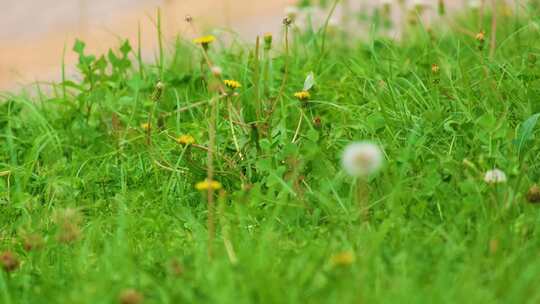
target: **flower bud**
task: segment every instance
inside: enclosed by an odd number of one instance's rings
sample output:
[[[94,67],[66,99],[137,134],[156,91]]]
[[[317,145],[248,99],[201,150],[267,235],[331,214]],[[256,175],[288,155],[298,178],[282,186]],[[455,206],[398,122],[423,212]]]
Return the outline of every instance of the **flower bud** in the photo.
[[[265,50],[270,50],[272,47],[273,37],[271,33],[266,33],[264,36],[264,46]]]
[[[527,195],[527,201],[530,203],[536,204],[540,203],[540,187],[537,187],[539,186],[535,184],[528,190]]]

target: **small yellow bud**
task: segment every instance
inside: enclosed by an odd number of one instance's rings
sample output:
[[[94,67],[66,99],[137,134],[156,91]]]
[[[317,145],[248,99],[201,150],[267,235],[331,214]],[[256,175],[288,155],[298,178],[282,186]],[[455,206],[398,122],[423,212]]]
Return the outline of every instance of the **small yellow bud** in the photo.
[[[331,262],[333,266],[348,266],[354,263],[355,261],[355,256],[353,252],[349,251],[344,251],[346,252],[341,252],[336,254],[331,257]]]
[[[148,123],[142,123],[140,127],[144,130],[147,131],[151,129],[151,125]]]
[[[210,181],[206,179],[206,180],[203,181],[196,184],[195,187],[198,191],[206,191],[209,189],[218,190],[222,188],[222,184],[216,181]]]
[[[195,143],[195,140],[193,136],[189,135],[181,135],[176,139],[177,143],[184,145],[191,145]]]

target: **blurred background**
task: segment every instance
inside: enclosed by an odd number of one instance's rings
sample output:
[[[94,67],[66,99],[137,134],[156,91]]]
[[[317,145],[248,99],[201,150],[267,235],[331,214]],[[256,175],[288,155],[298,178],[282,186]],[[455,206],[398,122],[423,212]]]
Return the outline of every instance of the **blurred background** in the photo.
[[[193,36],[192,30],[188,28],[184,20],[185,15],[192,15],[200,28],[213,26],[230,27],[239,32],[245,39],[279,28],[281,17],[287,6],[295,0],[0,0],[0,90],[13,90],[30,85],[36,81],[54,81],[59,79],[61,74],[62,54],[65,46],[65,60],[68,73],[73,73],[73,67],[77,59],[71,49],[76,38],[84,40],[90,53],[102,53],[113,47],[117,47],[121,40],[128,38],[134,46],[137,40],[138,25],[140,22],[143,50],[146,58],[152,59],[157,44],[155,23],[157,7],[161,7],[165,39],[170,42],[177,33]]]
[[[310,1],[284,0],[0,0],[0,11],[2,15],[0,19],[0,91],[15,90],[31,86],[37,81],[42,82],[58,81],[61,75],[62,55],[65,48],[65,59],[67,75],[70,79],[77,76],[74,68],[77,58],[71,49],[76,38],[86,41],[88,53],[97,54],[105,53],[109,48],[117,48],[122,40],[129,39],[132,45],[136,48],[138,28],[140,23],[143,55],[146,60],[153,60],[157,44],[155,21],[157,8],[161,8],[164,37],[166,42],[172,42],[175,36],[179,34],[191,39],[195,34],[184,20],[186,15],[192,15],[199,29],[214,27],[230,28],[242,38],[247,40],[268,32],[279,33],[283,15],[296,12],[292,5],[301,2],[306,3]],[[399,18],[403,19],[403,11],[421,4],[427,6],[427,20],[436,16],[438,0],[341,0],[343,6],[339,7],[330,23],[350,28],[355,32],[362,32],[363,28],[353,23],[345,24],[342,12],[367,12],[376,7],[382,7],[390,3],[394,7],[392,15],[396,22],[399,33]],[[449,10],[458,9],[474,3],[478,4],[482,0],[444,0]],[[309,18],[310,22],[318,17],[323,22],[327,15],[326,11],[313,11]]]

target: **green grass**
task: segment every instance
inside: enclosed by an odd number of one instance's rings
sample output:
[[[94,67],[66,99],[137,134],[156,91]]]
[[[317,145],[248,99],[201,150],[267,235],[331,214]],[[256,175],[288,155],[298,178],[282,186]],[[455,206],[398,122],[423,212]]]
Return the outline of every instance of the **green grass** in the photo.
[[[66,81],[52,87],[51,94],[2,94],[0,108],[0,251],[13,251],[22,263],[15,272],[0,272],[0,303],[117,303],[120,292],[131,287],[144,295],[145,303],[539,303],[540,210],[525,200],[528,188],[540,178],[539,143],[533,114],[540,112],[540,66],[535,60],[540,54],[540,34],[535,13],[520,18],[500,16],[497,49],[492,59],[489,55],[489,33],[482,51],[474,38],[443,26],[428,32],[419,25],[408,29],[403,41],[394,41],[374,33],[368,41],[361,41],[329,28],[324,52],[320,53],[324,33],[291,31],[288,57],[283,51],[282,41],[275,36],[270,63],[263,48],[255,61],[255,46],[220,39],[210,46],[209,58],[223,69],[223,77],[243,83],[236,96],[217,99],[216,84],[197,46],[180,38],[169,53],[161,49],[156,65],[137,66],[139,55],[128,43],[101,58],[85,54],[82,41],[75,44],[84,81]],[[343,147],[356,140],[371,140],[385,149],[385,167],[369,180],[369,222],[362,222],[353,181],[339,166]],[[210,100],[218,100],[214,172],[224,191],[216,194],[216,237],[213,242],[213,258],[208,257],[207,196],[193,186],[206,178]],[[308,103],[293,98],[311,71],[317,80]],[[509,182],[495,186],[484,183],[483,172],[496,167],[506,172]],[[453,22],[476,33],[476,17],[466,15]],[[182,146],[173,139],[182,134],[191,134],[199,146]],[[153,110],[152,129],[149,136],[141,127]],[[42,245],[26,252],[25,241]],[[162,93],[155,90],[158,79],[166,85]],[[257,122],[258,97],[263,110]],[[432,73],[432,64],[440,65],[440,73]]]

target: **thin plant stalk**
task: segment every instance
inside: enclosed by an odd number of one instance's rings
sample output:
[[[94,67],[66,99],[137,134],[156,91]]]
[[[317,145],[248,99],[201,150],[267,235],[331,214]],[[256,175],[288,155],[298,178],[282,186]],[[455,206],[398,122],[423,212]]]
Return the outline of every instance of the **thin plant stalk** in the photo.
[[[216,144],[216,129],[217,103],[215,97],[211,99],[210,111],[211,112],[208,131],[209,133],[209,140],[207,158],[207,179],[210,184],[214,178],[214,155]],[[207,193],[208,215],[207,219],[208,239],[208,255],[211,259],[213,256],[213,244],[215,236],[215,212],[214,189],[210,186],[208,189]]]
[[[226,203],[224,199],[224,195],[219,195],[218,206],[219,211],[218,213],[218,217],[222,232],[224,246],[228,257],[231,264],[235,265],[238,264],[238,259],[231,240],[230,228],[230,224],[225,215],[225,211]]]
[[[6,193],[6,199],[8,203],[8,206],[11,202],[11,186],[10,182],[11,174],[11,170],[6,170],[8,171],[0,171],[0,177],[6,177],[7,190]]]
[[[284,73],[282,81],[279,92],[272,105],[267,117],[266,118],[269,123],[272,117],[273,112],[274,112],[277,105],[277,100],[280,100],[283,94],[287,83],[289,70],[289,30],[290,24],[286,18],[284,21],[285,32],[284,35],[285,42],[284,65]],[[272,132],[269,128],[268,132],[268,136],[271,137]]]
[[[260,56],[260,38],[261,37],[257,36],[256,41],[255,53],[254,64],[254,80],[253,78],[254,84],[255,100],[256,110],[256,114],[257,122],[261,122],[261,112],[260,89],[260,77],[259,72],[260,68],[260,64],[259,60]]]
[[[356,184],[356,198],[358,205],[360,213],[361,220],[365,222],[369,222],[369,186],[366,178],[358,177]]]
[[[270,50],[266,48],[264,48],[264,61],[265,59],[263,75],[264,87],[264,94],[267,98],[269,96],[270,88],[269,90],[270,85],[269,78],[269,72],[271,68],[271,63]]]
[[[151,139],[152,127],[153,113],[154,113],[156,105],[154,104],[147,118],[147,123],[146,134],[146,143],[149,147],[152,143]]]
[[[481,0],[480,8],[479,13],[479,24],[478,26],[479,30],[482,30],[484,26],[484,20],[485,12],[486,0]]]
[[[340,0],[335,0],[327,17],[324,24],[321,49],[321,54],[324,54],[325,50],[326,42],[327,31],[329,23],[336,9],[338,4],[339,4]],[[344,16],[344,22],[347,22],[345,18]]]
[[[283,94],[287,83],[288,78],[289,66],[289,25],[285,25],[285,35],[284,37],[285,41],[285,45],[284,70],[284,74],[280,88],[280,90],[278,95],[279,99]]]
[[[299,122],[298,122],[296,130],[293,137],[292,142],[293,144],[297,141],[301,128],[303,120],[304,115],[303,110],[300,110],[300,115]]]
[[[148,115],[147,119],[146,138],[146,144],[150,146],[152,143],[151,137],[152,133],[153,125],[152,123],[154,114],[156,110],[157,106],[157,101],[154,101],[152,108]]]
[[[66,81],[65,64],[66,46],[65,42],[62,54],[62,63],[61,67],[62,87],[62,91],[63,99],[66,100]]]
[[[231,132],[233,139],[234,144],[236,149],[239,154],[240,158],[243,159],[243,156],[241,151],[240,148],[234,127],[232,116],[233,115],[232,108],[232,103],[230,99],[231,98],[227,98],[227,103],[228,111],[229,121]]]
[[[496,48],[496,41],[497,21],[497,2],[496,0],[492,0],[492,10],[493,8],[491,23],[490,47],[490,51],[489,55],[491,59],[494,56]]]
[[[158,38],[159,58],[159,65],[160,79],[163,79],[164,59],[164,58],[163,37],[161,17],[161,9],[157,8],[157,30]]]
[[[137,59],[139,70],[139,72],[141,79],[144,79],[144,67],[142,57],[142,50],[141,31],[141,25],[139,21],[138,25],[137,42]]]

